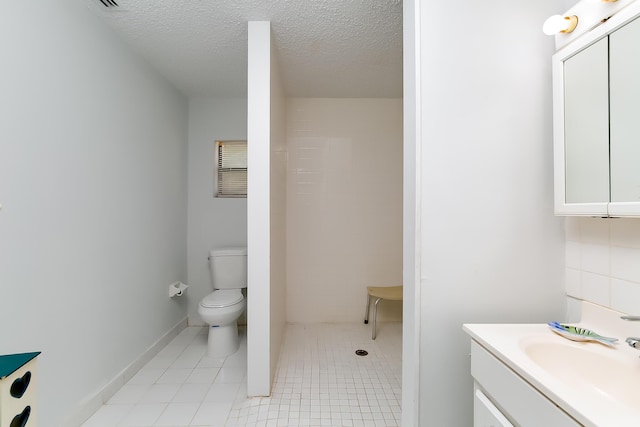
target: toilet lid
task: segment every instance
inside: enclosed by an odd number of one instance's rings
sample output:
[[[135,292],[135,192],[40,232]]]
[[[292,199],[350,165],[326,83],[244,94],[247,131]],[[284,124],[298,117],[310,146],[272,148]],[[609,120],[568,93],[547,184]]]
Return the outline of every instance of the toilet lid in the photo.
[[[230,290],[217,290],[208,295],[202,300],[200,304],[204,307],[225,307],[233,305],[238,303],[242,301],[244,297],[243,296],[240,289],[232,289]]]

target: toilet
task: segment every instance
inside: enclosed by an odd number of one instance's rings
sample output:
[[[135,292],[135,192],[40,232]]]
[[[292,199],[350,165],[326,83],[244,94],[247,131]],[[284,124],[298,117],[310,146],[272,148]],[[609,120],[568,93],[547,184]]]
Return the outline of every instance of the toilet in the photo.
[[[198,312],[204,322],[209,325],[208,333],[207,356],[212,357],[226,357],[236,352],[239,348],[239,344],[237,320],[246,308],[246,301],[241,289],[247,288],[247,248],[218,248],[210,251],[209,264],[211,273],[213,292],[204,297],[199,304]]]

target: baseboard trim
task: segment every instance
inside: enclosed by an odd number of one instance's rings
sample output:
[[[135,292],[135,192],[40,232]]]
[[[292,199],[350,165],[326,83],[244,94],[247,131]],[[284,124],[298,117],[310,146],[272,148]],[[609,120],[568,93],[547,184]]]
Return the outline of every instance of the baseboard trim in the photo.
[[[185,317],[147,349],[143,354],[131,363],[116,376],[88,397],[78,403],[75,409],[71,410],[64,419],[60,426],[80,426],[88,419],[142,368],[146,364],[156,355],[174,338],[183,330],[187,327],[187,317]]]
[[[205,322],[201,319],[199,315],[195,315],[197,316],[188,316],[188,326],[207,326]]]

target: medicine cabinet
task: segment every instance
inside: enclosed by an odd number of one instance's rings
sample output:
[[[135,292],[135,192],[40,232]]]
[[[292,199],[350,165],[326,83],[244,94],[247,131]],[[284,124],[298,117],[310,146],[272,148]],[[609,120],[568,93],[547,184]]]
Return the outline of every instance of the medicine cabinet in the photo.
[[[640,6],[633,4],[635,11],[625,10],[581,37],[553,55],[554,112],[555,211],[557,215],[613,216],[640,216],[640,17]]]

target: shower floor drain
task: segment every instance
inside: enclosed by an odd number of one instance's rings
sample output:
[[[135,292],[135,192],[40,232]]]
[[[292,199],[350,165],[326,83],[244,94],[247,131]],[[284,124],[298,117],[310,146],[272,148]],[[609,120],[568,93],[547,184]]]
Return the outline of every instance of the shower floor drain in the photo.
[[[355,354],[359,356],[364,356],[368,355],[368,352],[365,350],[359,349],[355,351]]]

